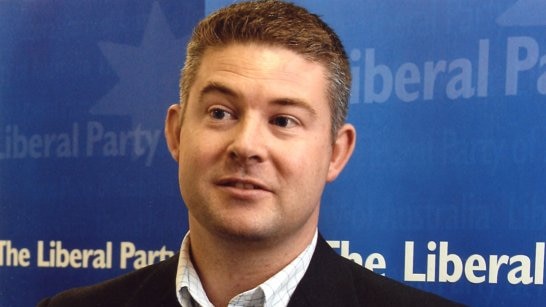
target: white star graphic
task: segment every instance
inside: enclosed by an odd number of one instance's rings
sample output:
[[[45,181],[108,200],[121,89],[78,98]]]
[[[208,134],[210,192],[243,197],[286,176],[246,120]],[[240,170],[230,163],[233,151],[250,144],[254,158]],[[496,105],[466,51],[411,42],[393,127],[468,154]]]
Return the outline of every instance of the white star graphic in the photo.
[[[542,0],[520,0],[513,5],[496,19],[497,24],[501,26],[542,26],[546,25],[546,1]]]
[[[100,42],[99,47],[119,76],[119,83],[93,106],[89,112],[96,115],[126,115],[131,117],[132,126],[155,127],[162,126],[165,112],[168,105],[178,102],[178,79],[185,55],[185,46],[187,38],[177,40],[170,29],[158,3],[154,2],[141,44],[137,47],[106,42]]]

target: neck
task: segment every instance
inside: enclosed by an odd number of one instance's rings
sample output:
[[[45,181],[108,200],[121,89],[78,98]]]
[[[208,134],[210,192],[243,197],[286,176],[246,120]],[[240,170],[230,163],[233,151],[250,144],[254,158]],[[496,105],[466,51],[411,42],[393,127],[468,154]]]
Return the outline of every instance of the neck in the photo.
[[[312,231],[306,229],[296,235],[283,239],[272,240],[273,242],[258,241],[232,240],[212,234],[193,221],[190,216],[191,258],[209,299],[214,306],[226,306],[233,297],[238,294],[256,287],[281,270],[299,255],[311,242],[316,230],[316,224]]]

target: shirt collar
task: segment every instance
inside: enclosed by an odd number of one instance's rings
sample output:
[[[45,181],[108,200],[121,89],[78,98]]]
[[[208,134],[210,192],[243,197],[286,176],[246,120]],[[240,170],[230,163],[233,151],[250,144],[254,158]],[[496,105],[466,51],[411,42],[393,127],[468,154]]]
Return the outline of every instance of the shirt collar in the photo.
[[[273,306],[286,306],[308,267],[317,243],[318,231],[315,231],[314,237],[309,245],[290,263],[281,270],[266,281],[255,288],[239,294],[232,298],[228,306],[251,306],[255,307],[262,306],[266,307]],[[198,275],[191,261],[190,254],[190,238],[188,232],[184,238],[181,246],[176,277],[176,288],[178,300],[183,307],[195,306],[210,307],[214,307],[207,297]]]

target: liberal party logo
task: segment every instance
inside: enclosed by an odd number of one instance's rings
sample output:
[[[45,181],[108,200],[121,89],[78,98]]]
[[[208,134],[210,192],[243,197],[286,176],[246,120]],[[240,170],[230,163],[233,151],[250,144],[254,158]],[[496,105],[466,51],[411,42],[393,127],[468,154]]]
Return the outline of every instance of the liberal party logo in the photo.
[[[189,24],[202,17],[202,3],[188,1],[178,5],[184,7],[183,16],[177,16],[177,26],[185,26],[178,38],[173,34],[166,17],[158,2],[152,3],[139,46],[126,45],[104,40],[97,43],[102,54],[102,60],[115,72],[116,78],[110,89],[91,106],[88,115],[78,120],[69,117],[66,122],[58,124],[56,128],[40,126],[39,132],[22,123],[9,123],[0,128],[0,160],[66,158],[127,158],[150,167],[154,160],[162,135],[162,129],[166,109],[169,105],[178,101],[178,82],[185,55],[185,44],[192,30]],[[139,30],[132,28],[114,28],[110,30],[120,37]],[[139,14],[128,18],[140,18]],[[101,82],[99,75],[94,81]],[[63,71],[58,75],[66,75]],[[120,19],[119,24],[125,24]]]

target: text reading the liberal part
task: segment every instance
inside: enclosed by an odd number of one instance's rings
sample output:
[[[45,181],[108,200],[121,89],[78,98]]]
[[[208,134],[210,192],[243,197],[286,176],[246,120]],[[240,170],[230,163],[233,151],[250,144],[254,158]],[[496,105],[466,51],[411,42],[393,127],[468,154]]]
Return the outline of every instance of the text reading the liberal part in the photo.
[[[138,269],[146,266],[150,264],[164,260],[174,255],[174,251],[168,250],[165,245],[156,250],[150,250],[138,249],[134,243],[126,241],[121,242],[115,248],[113,242],[108,241],[103,246],[99,247],[83,249],[79,248],[66,248],[61,241],[37,241],[36,246],[32,248],[23,247],[19,247],[9,240],[0,240],[0,267],[29,267],[33,266],[41,268],[61,268],[90,269],[112,269],[115,265],[121,269]]]
[[[491,254],[487,255],[477,254],[462,256],[449,248],[449,241],[429,241],[425,247],[412,241],[404,241],[404,256],[403,279],[408,282],[432,282],[445,283],[468,282],[476,284],[485,283],[493,284],[502,283],[508,283],[514,285],[544,285],[544,269],[546,249],[546,242],[535,242],[534,247],[534,252],[529,254]],[[125,241],[115,244],[111,241],[105,242],[103,246],[91,248],[69,248],[64,246],[62,241],[38,241],[32,248],[20,246],[10,240],[0,240],[0,267],[31,267],[65,269],[93,269],[100,270],[117,268],[122,269],[138,269],[166,259],[176,254],[164,246],[154,250],[139,249],[133,242]],[[382,253],[374,252],[366,256],[350,250],[350,241],[341,241],[329,240],[329,244],[344,257],[353,261],[379,274],[386,275],[388,261]]]

